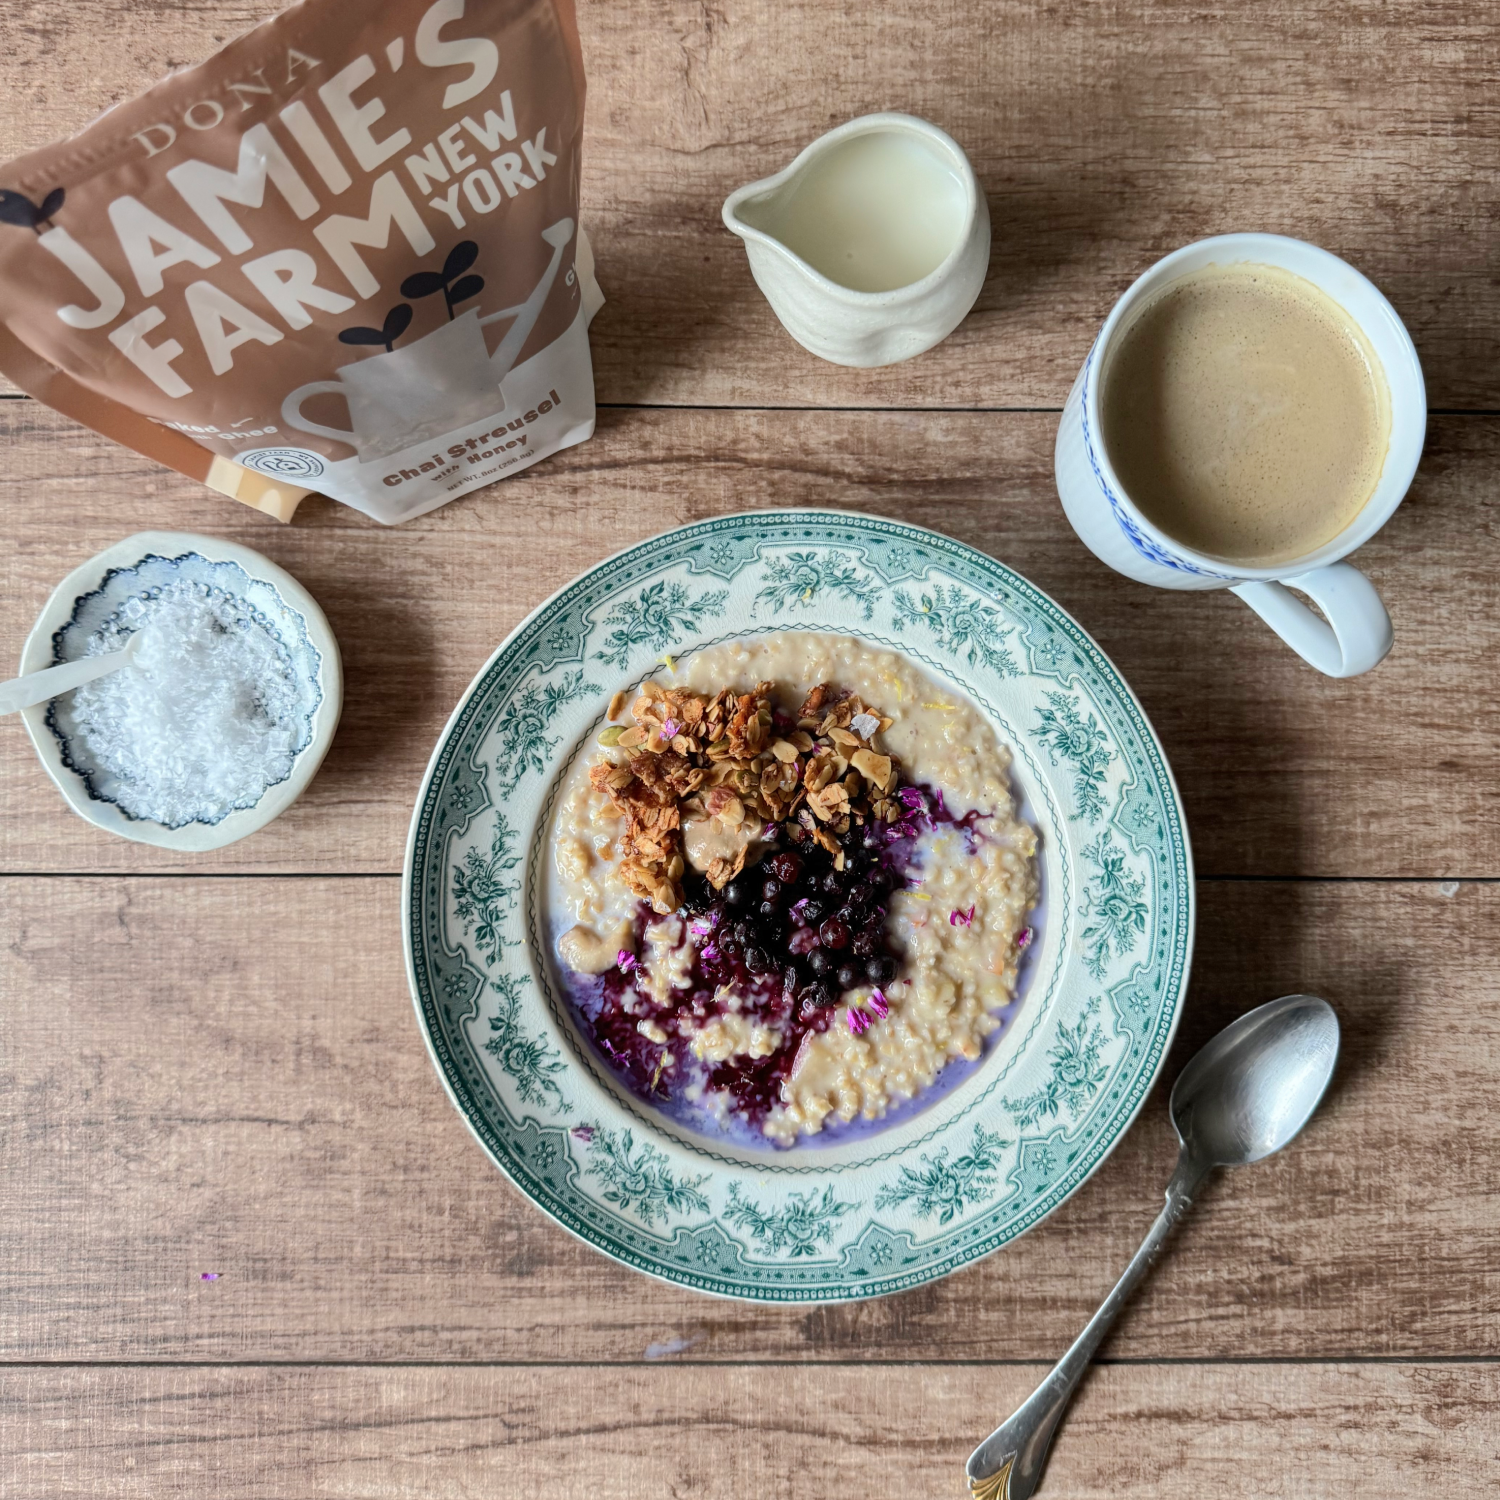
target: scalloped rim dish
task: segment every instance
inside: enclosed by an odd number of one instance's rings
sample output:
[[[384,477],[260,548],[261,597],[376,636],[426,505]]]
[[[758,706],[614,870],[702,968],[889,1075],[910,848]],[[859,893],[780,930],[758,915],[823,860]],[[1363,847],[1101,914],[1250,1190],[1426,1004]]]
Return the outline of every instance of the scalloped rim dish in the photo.
[[[310,734],[286,779],[270,786],[253,807],[232,811],[214,824],[196,822],[174,829],[153,821],[129,817],[113,801],[94,796],[86,779],[71,765],[65,746],[48,721],[49,702],[22,710],[26,728],[44,768],[75,812],[98,828],[130,840],[186,852],[202,852],[223,847],[258,831],[291,805],[313,779],[332,741],[342,708],[343,680],[339,646],[321,609],[308,591],[282,568],[248,547],[196,534],[150,531],[128,536],[77,567],[54,589],[27,639],[21,655],[20,673],[28,673],[55,664],[55,640],[83,600],[106,586],[112,576],[154,557],[171,561],[192,554],[211,564],[235,564],[255,583],[269,587],[285,611],[299,619],[317,659],[316,682],[322,696],[310,715]]]

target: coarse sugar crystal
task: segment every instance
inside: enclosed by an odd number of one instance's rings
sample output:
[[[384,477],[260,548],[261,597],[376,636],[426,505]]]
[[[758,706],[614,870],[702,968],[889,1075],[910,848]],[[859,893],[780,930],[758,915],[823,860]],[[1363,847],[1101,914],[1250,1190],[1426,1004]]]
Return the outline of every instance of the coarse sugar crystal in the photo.
[[[74,690],[62,718],[74,740],[74,762],[86,773],[94,795],[115,801],[128,816],[178,828],[193,822],[216,823],[232,811],[254,806],[269,787],[287,778],[308,734],[291,657],[270,626],[249,603],[223,589],[180,578],[129,600],[88,640],[87,656],[120,650],[136,632],[142,639],[131,664]]]

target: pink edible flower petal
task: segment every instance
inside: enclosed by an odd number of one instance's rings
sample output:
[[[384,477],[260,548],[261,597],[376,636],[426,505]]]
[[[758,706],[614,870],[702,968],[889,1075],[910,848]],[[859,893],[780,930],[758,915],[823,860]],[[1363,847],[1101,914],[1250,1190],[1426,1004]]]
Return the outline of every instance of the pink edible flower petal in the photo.
[[[592,1141],[594,1134],[594,1127],[587,1125],[573,1127],[570,1131],[570,1135],[575,1139],[585,1143]]]
[[[1022,929],[1017,939],[1016,944],[1018,952],[1024,951],[1030,944],[1034,937],[1034,930],[1029,926]]]
[[[663,738],[668,739],[674,738],[680,731],[681,725],[674,719],[668,718],[663,721],[661,731]]]
[[[863,1011],[851,1006],[847,1013],[847,1022],[849,1030],[855,1036],[863,1034],[870,1024],[870,1020]]]
[[[897,796],[904,806],[913,811],[923,810],[926,805],[921,791],[917,788],[912,786],[904,786],[898,789]]]
[[[617,965],[620,970],[628,973],[637,967],[638,960],[635,955],[628,950],[622,948],[617,954]]]
[[[976,906],[972,904],[966,913],[956,909],[950,912],[950,925],[955,926],[959,925],[970,926],[975,913]]]
[[[867,1002],[870,1009],[877,1018],[884,1019],[889,1013],[889,1004],[887,998],[879,987],[872,990]]]
[[[220,1277],[221,1273],[211,1272],[201,1273],[200,1279],[204,1281],[217,1281]]]

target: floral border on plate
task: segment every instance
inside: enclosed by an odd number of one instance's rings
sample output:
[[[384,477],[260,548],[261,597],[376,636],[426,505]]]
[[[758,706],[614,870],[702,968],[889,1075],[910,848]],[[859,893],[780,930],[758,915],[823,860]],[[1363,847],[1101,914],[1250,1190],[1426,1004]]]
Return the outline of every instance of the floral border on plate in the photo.
[[[409,976],[428,1047],[454,1101],[495,1162],[536,1205],[591,1244],[637,1269],[705,1292],[764,1301],[833,1301],[892,1292],[933,1280],[1004,1245],[1054,1210],[1109,1153],[1146,1097],[1173,1033],[1187,978],[1194,914],[1190,847],[1171,772],[1143,712],[1113,666],[1079,626],[1034,586],[995,560],[936,533],[855,513],[786,511],[726,517],[670,531],[592,569],[528,617],[474,680],[437,745],[413,818],[404,895]],[[827,1151],[811,1145],[761,1157],[691,1135],[619,1091],[575,1036],[551,981],[540,913],[547,828],[561,768],[589,742],[612,691],[711,641],[774,628],[808,628],[855,635],[901,652],[982,706],[1017,756],[1017,776],[1031,797],[1051,878],[1037,971],[1014,1027],[972,1078],[903,1125]]]

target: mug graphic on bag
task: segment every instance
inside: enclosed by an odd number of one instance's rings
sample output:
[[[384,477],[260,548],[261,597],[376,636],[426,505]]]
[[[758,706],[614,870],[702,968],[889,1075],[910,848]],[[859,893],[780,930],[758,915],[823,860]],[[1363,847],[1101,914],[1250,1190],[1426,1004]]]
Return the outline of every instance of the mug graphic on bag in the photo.
[[[452,319],[410,345],[340,367],[336,379],[306,383],[285,397],[280,411],[285,425],[355,447],[361,464],[383,461],[505,411],[506,402],[500,386],[540,315],[574,231],[573,220],[565,219],[541,232],[553,253],[541,278],[524,303],[483,316],[474,308]],[[352,428],[343,430],[305,416],[302,406],[317,395],[341,395],[347,403]],[[511,320],[511,327],[492,357],[482,330],[503,320]]]

